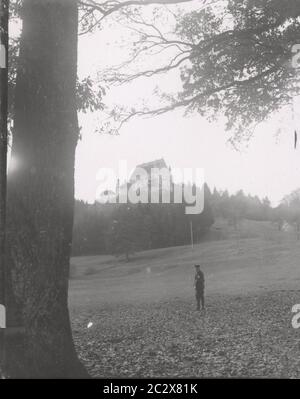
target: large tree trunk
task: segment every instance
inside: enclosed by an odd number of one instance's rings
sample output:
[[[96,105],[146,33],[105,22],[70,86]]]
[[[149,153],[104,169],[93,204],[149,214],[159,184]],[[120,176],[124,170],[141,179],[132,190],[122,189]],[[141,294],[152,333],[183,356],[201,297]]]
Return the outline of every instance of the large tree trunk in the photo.
[[[9,228],[8,233],[9,251],[8,255],[10,294],[8,298],[8,325],[16,324],[24,327],[24,334],[7,338],[6,364],[8,373],[11,377],[32,378],[86,377],[84,370],[77,358],[73,342],[68,309],[68,285],[70,253],[72,237],[74,191],[74,166],[75,152],[78,136],[78,127],[75,96],[77,68],[77,37],[78,13],[76,0],[24,0],[22,15],[23,25],[20,47],[20,63],[17,76],[15,106],[15,118],[12,154],[13,166],[9,174],[8,189],[8,214]]]

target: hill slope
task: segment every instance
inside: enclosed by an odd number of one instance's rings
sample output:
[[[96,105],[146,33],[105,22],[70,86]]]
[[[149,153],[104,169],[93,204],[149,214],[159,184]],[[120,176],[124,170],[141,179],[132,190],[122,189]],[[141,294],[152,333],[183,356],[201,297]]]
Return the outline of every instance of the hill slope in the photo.
[[[283,232],[277,232],[276,227],[264,222],[253,222],[245,221],[240,233],[240,237],[249,236],[253,238],[238,238],[236,233],[227,231],[228,240],[208,241],[195,245],[193,249],[189,246],[154,250],[137,253],[129,263],[111,256],[100,256],[80,257],[72,258],[71,303],[96,302],[100,307],[105,303],[131,301],[155,301],[166,298],[176,297],[190,297],[192,288],[194,270],[193,266],[196,262],[201,264],[205,273],[207,293],[232,293],[249,292],[259,290],[271,290],[275,288],[295,288],[299,286],[300,280],[299,262],[300,254],[300,244],[291,236]]]
[[[74,338],[80,357],[93,377],[279,377],[300,378],[300,362],[299,331],[292,328],[291,324],[293,304],[300,303],[300,270],[299,266],[300,246],[293,236],[279,232],[270,224],[254,222],[244,222],[240,233],[249,238],[240,238],[228,225],[222,228],[227,240],[209,241],[196,245],[193,249],[189,247],[178,247],[138,253],[129,264],[109,256],[73,258],[73,276],[70,283],[70,304]],[[194,263],[202,263],[206,278],[206,313],[196,312],[193,287]]]

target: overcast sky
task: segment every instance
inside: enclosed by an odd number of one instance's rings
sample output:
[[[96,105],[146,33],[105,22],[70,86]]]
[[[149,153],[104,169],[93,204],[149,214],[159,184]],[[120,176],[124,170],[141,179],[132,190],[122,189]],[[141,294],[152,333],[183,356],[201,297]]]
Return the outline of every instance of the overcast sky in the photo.
[[[138,164],[163,157],[169,166],[180,168],[204,168],[205,178],[210,188],[227,189],[232,193],[240,189],[260,197],[268,196],[275,206],[285,195],[300,186],[300,147],[296,151],[293,147],[293,131],[291,110],[286,109],[282,115],[275,115],[272,121],[257,128],[254,138],[248,143],[241,145],[238,152],[228,143],[229,133],[225,132],[221,123],[211,124],[196,114],[185,118],[182,111],[173,112],[155,118],[135,119],[126,124],[117,137],[97,134],[95,128],[99,122],[98,115],[87,114],[80,118],[82,129],[82,139],[78,144],[76,160],[76,197],[90,202],[94,201],[97,189],[97,173],[102,168],[113,168],[117,170],[119,160],[127,161],[129,169]],[[94,76],[98,70],[117,64],[129,53],[130,47],[124,46],[128,38],[125,31],[115,26],[107,26],[101,31],[92,35],[81,37],[79,44],[79,74],[83,77],[87,75]],[[143,79],[130,86],[112,89],[104,99],[105,104],[136,105],[144,98],[150,99],[156,83],[162,89],[181,87],[177,72],[164,79],[160,78],[153,81]],[[280,125],[281,133],[277,134]]]
[[[80,115],[80,119],[82,139],[77,146],[75,175],[76,183],[75,192],[76,198],[94,203],[98,186],[97,175],[102,168],[113,168],[116,172],[120,160],[127,162],[129,171],[139,164],[160,158],[164,158],[168,165],[174,168],[203,168],[206,181],[212,190],[215,187],[233,193],[240,189],[247,193],[263,197],[268,196],[273,205],[277,205],[284,196],[300,186],[300,147],[294,150],[294,125],[291,110],[287,109],[280,115],[275,115],[271,122],[258,126],[254,138],[248,143],[241,145],[238,152],[228,143],[229,133],[225,131],[221,123],[211,124],[196,114],[185,118],[181,110],[150,119],[134,119],[124,126],[119,136],[102,135],[95,132],[101,118],[99,113]],[[78,70],[81,78],[90,75],[94,78],[98,71],[117,64],[128,57],[130,47],[126,44],[131,41],[129,32],[117,25],[108,23],[97,33],[80,37]],[[162,90],[181,88],[178,73],[173,73],[166,78],[142,79],[130,86],[109,90],[104,100],[105,104],[133,105],[140,104],[143,99],[151,99],[153,90],[156,85]],[[20,29],[12,23],[11,33],[17,35]],[[281,134],[277,134],[281,126]]]

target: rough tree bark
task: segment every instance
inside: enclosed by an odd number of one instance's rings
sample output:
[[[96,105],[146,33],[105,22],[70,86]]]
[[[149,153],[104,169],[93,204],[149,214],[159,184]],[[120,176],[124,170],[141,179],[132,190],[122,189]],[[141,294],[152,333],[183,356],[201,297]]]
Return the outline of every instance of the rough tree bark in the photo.
[[[0,39],[1,43],[0,56],[0,304],[1,308],[0,333],[0,366],[2,370],[2,366],[4,351],[4,328],[5,323],[3,319],[5,312],[3,307],[5,303],[5,259],[6,225],[6,206],[7,184],[7,160],[8,138],[7,120],[8,118],[8,65],[7,61],[8,55],[8,20],[9,0],[2,0],[0,3]],[[0,369],[0,378],[3,372]]]
[[[75,150],[78,138],[78,128],[75,93],[77,70],[77,39],[78,13],[76,0],[24,0],[22,13],[23,25],[20,47],[20,62],[16,81],[15,115],[12,152],[13,166],[9,174],[8,187],[8,257],[10,292],[8,299],[8,324],[23,325],[25,333],[7,339],[6,364],[9,377],[32,378],[75,378],[87,376],[77,357],[73,342],[68,309],[68,279],[73,220]]]

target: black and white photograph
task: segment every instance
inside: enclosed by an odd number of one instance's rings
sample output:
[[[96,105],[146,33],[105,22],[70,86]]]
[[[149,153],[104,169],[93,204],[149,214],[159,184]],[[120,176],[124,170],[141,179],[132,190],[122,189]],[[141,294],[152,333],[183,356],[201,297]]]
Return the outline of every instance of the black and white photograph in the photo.
[[[300,380],[300,0],[0,0],[0,386],[8,380],[98,380],[98,394],[117,394],[124,398],[148,394],[186,394],[199,397],[203,380]]]

